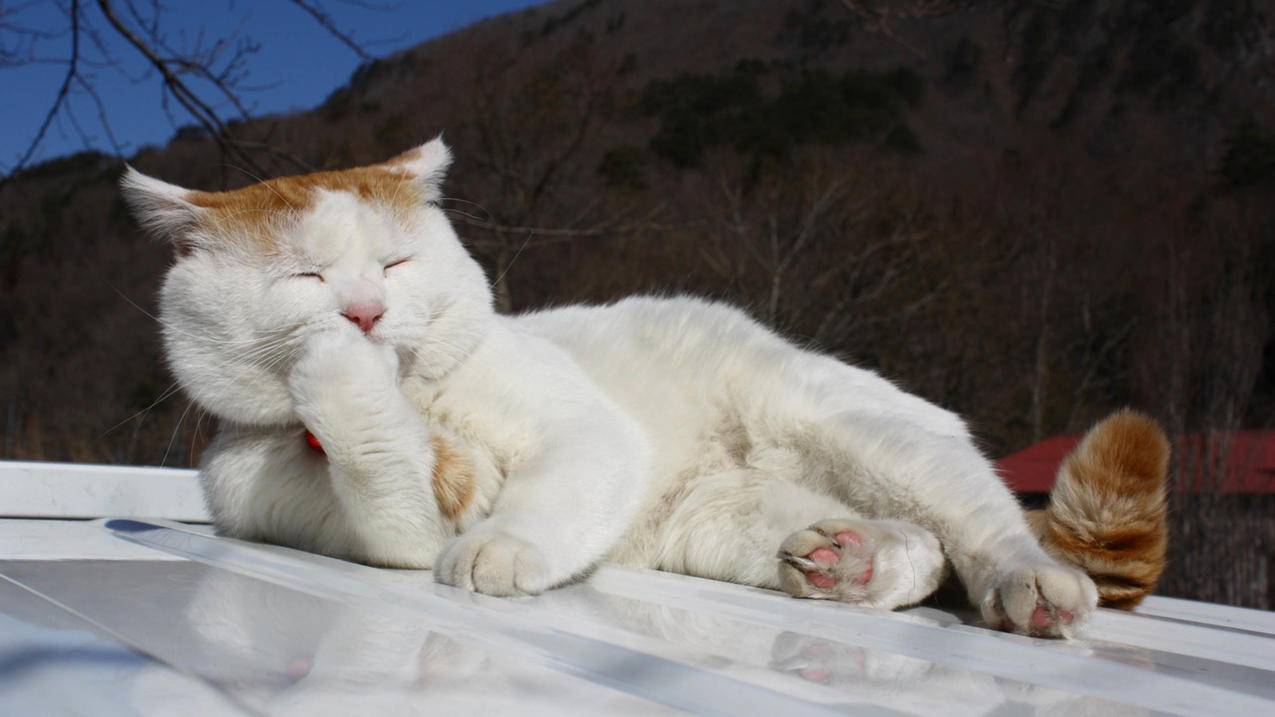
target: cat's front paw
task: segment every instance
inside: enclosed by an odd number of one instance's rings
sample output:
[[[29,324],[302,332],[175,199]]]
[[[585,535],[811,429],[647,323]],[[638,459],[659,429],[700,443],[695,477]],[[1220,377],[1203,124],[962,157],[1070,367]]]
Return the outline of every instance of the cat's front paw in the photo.
[[[434,567],[435,580],[441,583],[494,596],[537,595],[549,587],[546,562],[540,550],[529,543],[499,530],[463,534],[445,547]]]
[[[1043,637],[1069,637],[1089,619],[1096,607],[1098,599],[1096,587],[1091,579],[1080,570],[1052,562],[1042,562],[1010,568],[1001,573],[997,581],[978,602],[984,621],[990,626],[1017,633]]]
[[[289,377],[291,388],[297,392],[348,385],[357,387],[379,379],[395,381],[399,370],[399,359],[393,347],[386,344],[372,342],[351,327],[318,332],[308,337],[302,345]]]
[[[288,376],[288,383],[298,417],[323,440],[331,438],[320,433],[332,429],[325,424],[339,416],[364,415],[389,392],[397,389],[398,359],[393,347],[370,342],[351,326],[351,330],[329,330],[307,337]]]

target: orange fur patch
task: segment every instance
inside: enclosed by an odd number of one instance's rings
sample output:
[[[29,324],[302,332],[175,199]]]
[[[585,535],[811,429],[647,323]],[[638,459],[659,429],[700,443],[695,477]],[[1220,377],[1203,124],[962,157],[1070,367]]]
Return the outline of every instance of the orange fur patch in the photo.
[[[1088,474],[1086,483],[1096,490],[1110,495],[1161,494],[1168,468],[1170,449],[1168,440],[1155,421],[1141,414],[1126,410],[1114,414],[1098,424],[1085,438],[1081,445],[1066,458],[1067,472]]]
[[[1130,609],[1152,592],[1164,568],[1168,541],[1164,492],[1170,453],[1169,441],[1153,419],[1125,409],[1098,423],[1064,461],[1047,510],[1028,512],[1028,521],[1044,547],[1052,554],[1085,570],[1096,582],[1103,605]]]
[[[319,191],[348,192],[367,202],[378,203],[395,211],[407,211],[422,201],[411,174],[391,168],[399,157],[383,165],[276,178],[226,192],[190,192],[185,198],[196,206],[207,210],[211,230],[229,234],[261,244],[272,244],[279,223],[293,220],[311,208]]]
[[[461,516],[472,500],[475,488],[473,470],[468,460],[443,439],[435,436],[432,441],[435,452],[435,462],[432,478],[433,491],[441,513],[448,520],[455,521]]]

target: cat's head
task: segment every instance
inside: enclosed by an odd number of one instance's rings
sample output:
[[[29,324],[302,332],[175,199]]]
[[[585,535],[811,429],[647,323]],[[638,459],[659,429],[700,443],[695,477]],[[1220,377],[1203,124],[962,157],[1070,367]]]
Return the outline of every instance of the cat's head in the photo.
[[[294,420],[285,378],[302,340],[315,331],[360,329],[369,340],[395,346],[405,372],[436,379],[455,367],[478,343],[492,320],[491,291],[482,270],[465,250],[438,204],[442,179],[452,158],[439,138],[386,162],[354,169],[273,179],[228,192],[192,191],[128,170],[122,179],[123,191],[141,224],[176,247],[176,261],[167,274],[160,296],[160,316],[169,364],[188,393],[206,409],[224,418],[251,424],[285,424]]]

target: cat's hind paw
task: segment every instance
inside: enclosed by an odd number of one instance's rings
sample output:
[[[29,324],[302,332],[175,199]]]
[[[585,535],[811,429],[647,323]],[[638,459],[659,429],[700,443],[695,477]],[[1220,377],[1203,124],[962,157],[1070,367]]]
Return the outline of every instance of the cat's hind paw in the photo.
[[[946,561],[938,541],[931,533],[915,525],[899,521],[834,519],[821,521],[789,536],[782,544],[779,553],[779,583],[785,591],[796,597],[827,599],[870,607],[890,609],[919,602],[936,589],[946,573]]]
[[[547,564],[540,550],[526,541],[500,531],[467,532],[446,546],[435,563],[434,577],[437,582],[493,596],[514,596],[539,594],[549,587]]]
[[[1043,637],[1070,637],[1085,624],[1096,608],[1098,596],[1094,582],[1080,570],[1052,562],[1044,562],[1010,569],[1003,573],[996,584],[978,603],[983,619],[987,625],[1015,633]]]
[[[797,597],[832,599],[852,603],[862,603],[868,599],[868,583],[873,579],[876,542],[859,521],[837,520],[825,520],[790,535],[780,547],[780,582],[784,590]]]

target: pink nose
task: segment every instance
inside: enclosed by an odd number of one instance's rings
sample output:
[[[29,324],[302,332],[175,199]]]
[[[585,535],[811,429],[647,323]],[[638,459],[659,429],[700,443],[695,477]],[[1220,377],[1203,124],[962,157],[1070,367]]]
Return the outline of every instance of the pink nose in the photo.
[[[375,302],[371,303],[361,303],[348,306],[343,312],[343,316],[357,325],[365,333],[370,332],[379,318],[383,315],[385,309],[382,304]]]

